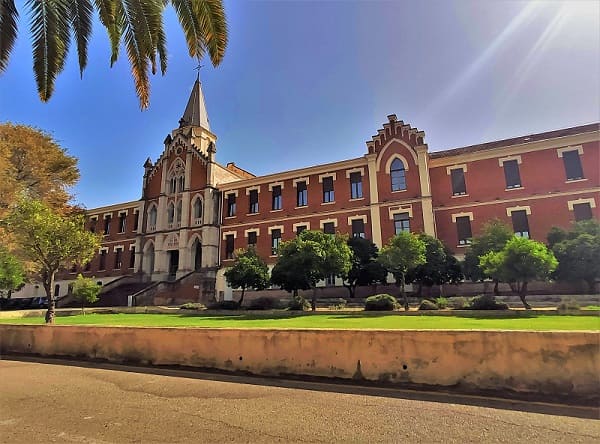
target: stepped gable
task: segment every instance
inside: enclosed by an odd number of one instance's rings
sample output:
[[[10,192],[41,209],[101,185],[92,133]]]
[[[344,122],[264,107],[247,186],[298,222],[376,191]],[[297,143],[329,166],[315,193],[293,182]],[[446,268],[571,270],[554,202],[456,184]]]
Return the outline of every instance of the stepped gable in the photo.
[[[377,153],[378,155],[382,148],[393,139],[399,139],[403,141],[413,148],[424,144],[424,140],[425,132],[412,127],[410,124],[405,124],[402,120],[398,121],[396,115],[392,113],[392,115],[387,116],[389,122],[384,124],[382,129],[379,129],[377,135],[373,136],[371,140],[366,142],[369,154]]]

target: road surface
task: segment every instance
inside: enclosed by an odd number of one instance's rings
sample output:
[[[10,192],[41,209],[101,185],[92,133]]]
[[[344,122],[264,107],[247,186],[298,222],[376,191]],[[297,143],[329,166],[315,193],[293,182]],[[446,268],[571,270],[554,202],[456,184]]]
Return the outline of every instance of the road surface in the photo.
[[[258,443],[284,442],[313,443],[350,442],[493,443],[600,443],[600,420],[580,417],[590,414],[590,409],[569,408],[441,395],[432,395],[371,388],[358,388],[325,384],[277,381],[180,371],[139,369],[133,368],[83,363],[57,364],[58,361],[1,360],[0,365],[0,443],[62,442],[67,443],[136,443],[221,442]],[[545,410],[553,414],[533,413]]]

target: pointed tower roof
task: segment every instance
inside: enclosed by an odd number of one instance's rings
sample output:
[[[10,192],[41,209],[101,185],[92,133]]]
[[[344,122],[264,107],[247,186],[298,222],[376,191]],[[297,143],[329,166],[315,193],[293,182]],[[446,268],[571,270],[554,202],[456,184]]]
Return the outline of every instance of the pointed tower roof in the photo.
[[[192,89],[189,99],[183,115],[180,121],[180,127],[187,126],[198,126],[210,131],[208,116],[206,109],[204,97],[199,79],[197,78]]]

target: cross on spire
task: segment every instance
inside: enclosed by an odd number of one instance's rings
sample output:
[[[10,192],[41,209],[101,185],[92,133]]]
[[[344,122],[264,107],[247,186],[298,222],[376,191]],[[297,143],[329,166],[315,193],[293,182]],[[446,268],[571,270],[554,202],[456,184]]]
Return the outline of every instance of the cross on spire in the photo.
[[[193,69],[197,71],[197,80],[199,80],[200,69],[205,66],[203,64],[202,66],[199,62],[198,65]]]

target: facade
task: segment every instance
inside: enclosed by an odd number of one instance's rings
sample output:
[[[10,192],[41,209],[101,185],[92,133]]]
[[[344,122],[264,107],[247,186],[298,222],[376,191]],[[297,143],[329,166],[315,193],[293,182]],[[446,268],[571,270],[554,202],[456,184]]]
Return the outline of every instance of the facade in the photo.
[[[104,232],[104,241],[97,257],[82,269],[65,270],[58,282],[57,294],[68,292],[68,283],[78,272],[95,277],[104,284],[128,276],[140,282],[175,282],[178,286],[152,287],[154,296],[176,290],[187,295],[187,299],[229,298],[231,294],[223,279],[223,270],[232,264],[234,250],[252,245],[269,264],[275,264],[277,246],[306,228],[369,238],[380,247],[401,230],[426,233],[441,238],[460,258],[471,237],[477,235],[485,222],[492,218],[500,218],[513,227],[516,234],[543,241],[552,226],[568,227],[575,220],[600,217],[600,127],[597,123],[444,151],[430,152],[423,132],[390,115],[374,137],[366,142],[366,151],[363,157],[257,177],[232,163],[221,165],[215,161],[217,136],[211,132],[200,82],[196,81],[179,126],[165,138],[163,154],[153,163],[149,158],[145,163],[141,200],[89,210],[89,229]]]

